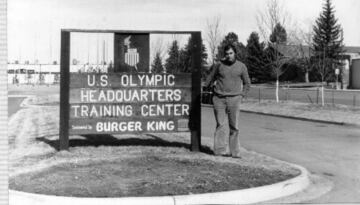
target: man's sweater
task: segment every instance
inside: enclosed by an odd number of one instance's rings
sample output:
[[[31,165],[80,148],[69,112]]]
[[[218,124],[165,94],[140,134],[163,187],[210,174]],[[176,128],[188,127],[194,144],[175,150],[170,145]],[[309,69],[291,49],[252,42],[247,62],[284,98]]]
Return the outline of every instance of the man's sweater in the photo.
[[[213,66],[209,75],[206,80],[205,85],[207,88],[215,82],[214,93],[220,96],[233,96],[242,95],[243,97],[247,97],[247,94],[250,88],[250,84],[251,84],[248,73],[247,68],[244,64],[236,60],[234,64],[228,65],[223,63],[217,64]]]

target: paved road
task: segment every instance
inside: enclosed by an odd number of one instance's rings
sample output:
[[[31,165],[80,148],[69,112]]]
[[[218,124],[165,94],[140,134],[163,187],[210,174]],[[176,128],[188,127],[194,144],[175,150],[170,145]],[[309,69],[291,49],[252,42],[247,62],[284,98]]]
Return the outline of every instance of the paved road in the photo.
[[[325,176],[334,182],[334,190],[310,202],[315,203],[350,202],[348,203],[360,202],[360,128],[301,121],[247,113],[241,113],[241,120],[240,124],[242,136],[241,140],[242,144],[245,148],[283,160],[301,165],[307,168],[310,172]],[[215,125],[214,114],[213,116],[212,108],[202,107],[202,135],[206,137],[212,137]]]

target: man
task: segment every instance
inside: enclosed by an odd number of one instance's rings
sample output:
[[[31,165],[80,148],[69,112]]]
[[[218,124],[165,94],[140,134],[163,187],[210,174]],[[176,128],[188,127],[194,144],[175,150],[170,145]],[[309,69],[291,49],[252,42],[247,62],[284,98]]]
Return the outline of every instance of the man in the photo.
[[[227,156],[231,156],[235,158],[240,158],[240,143],[239,122],[240,106],[242,99],[247,97],[247,94],[250,88],[250,80],[248,74],[247,67],[241,62],[236,59],[236,47],[230,44],[224,47],[225,58],[222,59],[219,64],[214,65],[205,83],[205,86],[210,87],[215,81],[215,85],[213,89],[214,97],[213,95],[214,112],[216,120],[216,130],[214,136],[214,151],[215,155]],[[229,137],[229,147],[227,144],[227,137]],[[226,123],[226,118],[228,118],[228,126]],[[226,136],[229,130],[230,135]]]

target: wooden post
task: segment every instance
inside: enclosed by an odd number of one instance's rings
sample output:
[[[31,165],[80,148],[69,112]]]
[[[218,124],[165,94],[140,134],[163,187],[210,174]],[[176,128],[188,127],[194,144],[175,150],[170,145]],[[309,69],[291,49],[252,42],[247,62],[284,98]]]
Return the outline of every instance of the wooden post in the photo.
[[[59,150],[68,150],[69,146],[69,83],[69,79],[70,75],[69,71],[70,61],[70,32],[66,31],[61,31],[61,45],[60,68],[60,122],[59,139],[60,143]]]
[[[114,33],[114,59],[113,70],[110,72],[121,72],[121,67],[120,69],[121,61],[120,56],[123,55],[124,55],[124,50],[122,45],[123,45],[121,41],[121,34],[119,33]]]
[[[316,93],[316,97],[317,95],[316,100],[316,104],[318,104],[319,98],[319,88],[317,88]]]
[[[200,151],[201,145],[201,49],[202,45],[201,34],[200,32],[192,32],[191,37],[193,42],[192,65],[192,98],[190,116],[189,123],[189,127],[191,131],[191,151]]]

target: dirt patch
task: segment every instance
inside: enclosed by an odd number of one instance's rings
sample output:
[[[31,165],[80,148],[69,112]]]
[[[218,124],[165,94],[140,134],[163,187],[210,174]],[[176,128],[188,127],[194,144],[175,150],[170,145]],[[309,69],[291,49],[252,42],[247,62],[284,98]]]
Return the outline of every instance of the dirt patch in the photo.
[[[295,173],[285,173],[278,170],[267,170],[263,168],[258,168],[243,166],[240,164],[221,162],[216,162],[212,160],[198,159],[189,159],[168,157],[148,156],[147,157],[127,158],[121,158],[111,161],[104,161],[89,163],[69,163],[57,165],[39,172],[35,172],[28,174],[22,174],[9,180],[9,187],[12,189],[29,192],[53,195],[85,197],[114,197],[137,196],[152,196],[181,195],[224,191],[242,189],[270,184],[285,180],[294,177]]]

